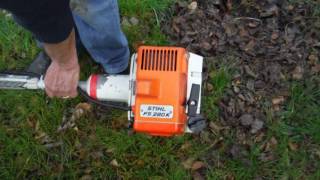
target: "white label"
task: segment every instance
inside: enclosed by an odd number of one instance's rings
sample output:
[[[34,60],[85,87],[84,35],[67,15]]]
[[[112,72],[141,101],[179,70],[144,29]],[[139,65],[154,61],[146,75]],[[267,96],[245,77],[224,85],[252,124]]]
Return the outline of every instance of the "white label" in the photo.
[[[156,105],[144,104],[140,106],[140,115],[141,117],[152,118],[160,118],[171,119],[173,116],[173,106],[167,105]]]

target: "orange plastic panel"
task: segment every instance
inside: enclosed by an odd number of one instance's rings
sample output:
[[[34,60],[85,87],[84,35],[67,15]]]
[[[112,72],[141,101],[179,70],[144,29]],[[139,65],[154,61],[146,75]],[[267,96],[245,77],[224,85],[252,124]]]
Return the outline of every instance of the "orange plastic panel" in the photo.
[[[169,47],[163,47],[143,46],[138,49],[136,83],[136,98],[134,112],[135,119],[134,122],[134,131],[141,132],[159,136],[170,136],[184,133],[184,130],[187,117],[185,111],[185,103],[187,87],[187,56],[185,48]]]

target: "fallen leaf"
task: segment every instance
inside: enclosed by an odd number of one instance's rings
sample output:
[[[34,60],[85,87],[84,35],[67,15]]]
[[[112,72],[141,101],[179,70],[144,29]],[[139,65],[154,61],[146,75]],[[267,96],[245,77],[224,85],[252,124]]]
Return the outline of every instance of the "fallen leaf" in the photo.
[[[116,167],[120,167],[120,166],[116,159],[113,159],[110,163],[111,166]]]
[[[131,25],[135,26],[139,24],[139,20],[135,17],[131,17],[129,20],[131,24]]]
[[[248,26],[252,28],[256,28],[259,24],[259,22],[255,21],[251,21],[253,22],[249,22],[248,25]]]
[[[84,170],[84,171],[86,174],[90,174],[92,172],[92,168],[89,167]]]
[[[262,132],[260,133],[259,134],[259,135],[255,137],[255,142],[261,142],[265,136],[266,135]]]
[[[104,155],[102,151],[93,151],[95,152],[91,152],[90,155],[93,159],[102,159],[100,158],[104,157]]]
[[[105,151],[106,153],[111,154],[115,152],[115,148],[107,148]]]
[[[272,99],[272,103],[273,105],[277,105],[282,104],[285,100],[286,99],[282,96],[277,96],[279,97],[276,97]]]
[[[131,26],[131,25],[127,17],[123,17],[122,20],[121,24],[123,24],[121,25],[127,27]]]
[[[303,78],[304,70],[301,66],[297,66],[292,73],[292,78],[296,80],[301,80]]]
[[[188,6],[188,9],[192,11],[196,10],[198,6],[198,3],[195,1],[191,2]]]
[[[91,175],[86,174],[86,175],[83,176],[79,179],[82,180],[89,180],[93,179]]]
[[[245,64],[244,69],[247,75],[252,76],[250,77],[256,78],[257,76],[251,69],[247,64],[246,66]]]
[[[271,39],[274,40],[278,39],[279,37],[279,33],[277,32],[273,32],[271,36]]]
[[[252,51],[255,46],[256,45],[255,40],[250,40],[248,44],[245,46],[244,50],[248,52],[248,51]]]
[[[312,73],[319,73],[320,71],[320,64],[318,64],[314,66],[311,68]]]
[[[212,47],[213,46],[209,43],[205,41],[201,43],[201,47],[205,50],[207,51],[211,49]]]
[[[240,88],[236,86],[233,86],[233,90],[235,93],[239,93],[240,92]]]
[[[277,146],[278,144],[278,142],[275,137],[273,137],[269,140],[268,144],[270,148],[274,150]]]
[[[195,160],[195,158],[191,157],[182,162],[183,167],[188,170],[189,168],[190,170]]]
[[[318,59],[318,57],[314,54],[312,54],[308,56],[309,64],[313,65],[317,63]]]
[[[214,88],[214,87],[211,83],[207,83],[207,89],[210,93]]]
[[[192,165],[191,170],[195,171],[202,168],[206,166],[204,162],[200,161],[195,161]]]
[[[290,141],[289,141],[288,145],[289,145],[290,150],[295,151],[298,149],[298,144],[294,143]]]
[[[92,105],[88,103],[80,103],[78,104],[77,104],[75,109],[82,109],[86,111],[91,111],[92,107]]]
[[[294,6],[290,4],[290,5],[287,6],[288,11],[290,11],[294,10]]]

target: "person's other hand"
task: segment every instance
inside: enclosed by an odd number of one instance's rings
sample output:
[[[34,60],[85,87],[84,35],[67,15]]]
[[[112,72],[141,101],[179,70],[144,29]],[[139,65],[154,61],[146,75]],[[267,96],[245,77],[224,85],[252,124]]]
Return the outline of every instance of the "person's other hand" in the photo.
[[[79,78],[80,68],[78,62],[76,61],[75,60],[73,64],[60,64],[56,62],[53,61],[47,70],[46,75],[44,80],[45,84],[45,90],[48,96],[51,97],[68,97],[72,98],[77,96],[77,89]]]

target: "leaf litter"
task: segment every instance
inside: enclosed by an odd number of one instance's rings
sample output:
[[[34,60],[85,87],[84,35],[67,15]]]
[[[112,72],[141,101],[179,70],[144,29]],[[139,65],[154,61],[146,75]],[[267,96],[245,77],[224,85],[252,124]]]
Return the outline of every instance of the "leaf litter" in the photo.
[[[230,133],[230,129],[236,132],[234,143],[231,147],[224,149],[226,155],[231,153],[231,157],[240,159],[246,164],[249,158],[247,150],[256,143],[262,143],[266,141],[267,122],[267,114],[266,109],[271,108],[271,119],[276,119],[283,106],[288,98],[289,86],[289,81],[300,81],[319,74],[320,70],[319,60],[320,48],[320,20],[312,17],[311,4],[301,2],[293,4],[286,0],[277,1],[269,0],[258,1],[234,0],[223,1],[219,0],[195,0],[191,1],[179,1],[172,7],[173,17],[163,22],[162,31],[169,36],[173,44],[185,47],[190,51],[205,56],[205,74],[204,74],[206,93],[211,94],[216,90],[216,86],[210,83],[211,75],[213,70],[209,68],[212,64],[216,67],[224,63],[231,64],[234,72],[231,85],[225,90],[225,94],[217,104],[220,112],[218,119],[210,119],[209,133],[200,133],[200,142],[207,143],[215,140],[217,136],[223,136]],[[262,151],[260,158],[263,161],[272,161],[275,157],[273,150],[278,141],[273,136]],[[184,163],[185,169],[190,169],[192,165],[190,157]],[[290,142],[288,146],[293,151],[299,148],[297,144]],[[205,160],[210,162],[213,157],[209,157]],[[229,56],[234,57],[231,63]]]

